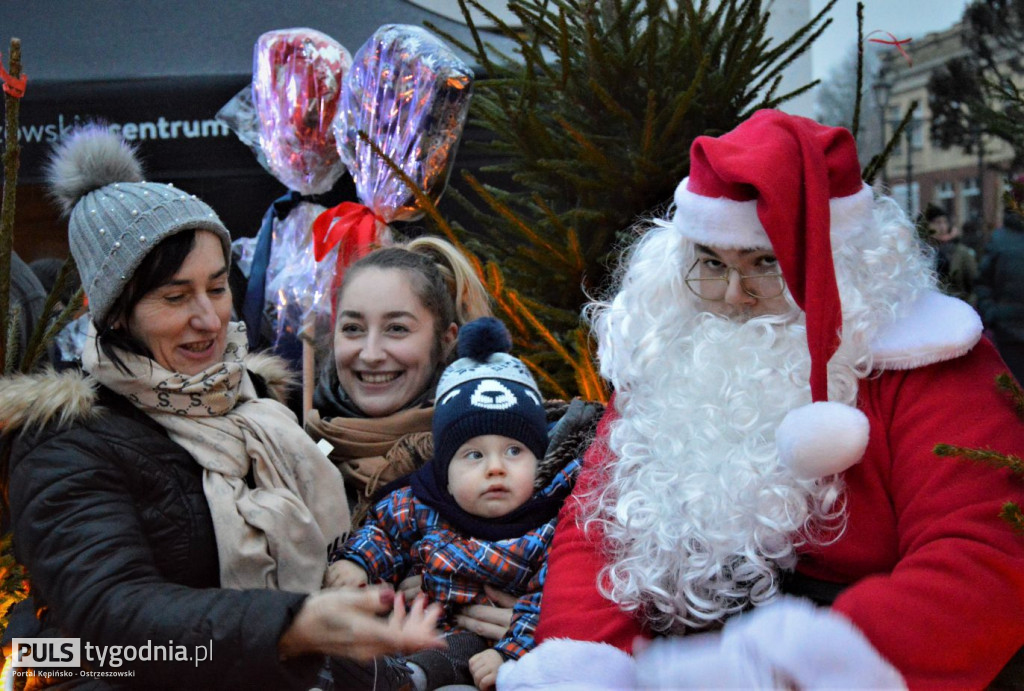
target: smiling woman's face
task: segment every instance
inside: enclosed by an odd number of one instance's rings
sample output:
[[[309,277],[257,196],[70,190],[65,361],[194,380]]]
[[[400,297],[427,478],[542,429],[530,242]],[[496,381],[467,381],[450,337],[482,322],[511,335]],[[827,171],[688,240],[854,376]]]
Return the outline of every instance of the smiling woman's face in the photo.
[[[348,282],[339,301],[334,338],[334,353],[339,383],[352,401],[362,412],[371,417],[383,417],[400,410],[417,397],[430,385],[441,362],[442,355],[456,338],[457,326],[451,323],[444,331],[438,344],[434,317],[417,296],[407,274],[401,269],[364,268]]]
[[[220,239],[209,231],[196,231],[194,246],[172,279],[145,294],[132,309],[127,325],[132,336],[148,349],[157,363],[168,370],[192,376],[222,360],[226,347],[226,335],[232,307],[231,293],[228,284],[228,269]]]

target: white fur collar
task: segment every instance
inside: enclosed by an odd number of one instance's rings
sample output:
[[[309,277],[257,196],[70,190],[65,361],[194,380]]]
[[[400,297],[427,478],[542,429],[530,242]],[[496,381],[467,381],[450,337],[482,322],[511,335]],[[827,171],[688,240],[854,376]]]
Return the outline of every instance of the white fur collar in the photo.
[[[893,370],[913,369],[962,356],[972,349],[981,338],[983,327],[979,316],[969,305],[958,299],[933,291],[928,291],[919,297],[906,313],[879,333],[872,344],[875,368]]]

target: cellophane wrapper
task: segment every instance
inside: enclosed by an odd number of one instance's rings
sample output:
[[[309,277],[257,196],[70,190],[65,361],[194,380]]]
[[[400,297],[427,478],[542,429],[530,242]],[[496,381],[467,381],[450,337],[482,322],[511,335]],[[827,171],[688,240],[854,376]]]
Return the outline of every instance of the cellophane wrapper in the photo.
[[[276,221],[273,229],[272,250],[266,274],[265,308],[274,326],[274,347],[278,346],[286,334],[297,336],[330,333],[331,307],[330,300],[331,284],[338,247],[333,248],[321,263],[315,262],[311,230],[313,220],[326,208],[317,204],[302,201],[283,219]]]
[[[442,41],[426,30],[415,26],[391,24],[380,27],[356,53],[343,83],[341,101],[334,124],[335,136],[341,159],[353,178],[359,200],[387,223],[414,220],[424,213],[411,190],[358,134],[362,130],[435,204],[446,187],[469,107],[473,77],[471,69]]]
[[[271,173],[290,189],[305,194],[319,194],[329,191],[344,172],[335,141],[333,125],[340,99],[343,80],[352,63],[351,55],[338,41],[320,32],[306,27],[268,31],[259,37],[254,47],[253,61],[252,100],[256,118],[258,141]]]

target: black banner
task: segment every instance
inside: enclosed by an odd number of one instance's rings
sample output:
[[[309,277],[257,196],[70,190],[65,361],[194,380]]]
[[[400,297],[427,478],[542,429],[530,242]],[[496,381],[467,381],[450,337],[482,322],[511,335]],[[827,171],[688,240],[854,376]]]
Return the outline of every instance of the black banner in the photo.
[[[138,144],[148,178],[157,181],[213,175],[264,175],[254,155],[227,126],[214,118],[219,109],[250,82],[246,74],[237,77],[167,78],[123,81],[47,84],[30,82],[20,107],[19,141],[22,148],[19,180],[21,184],[35,184],[43,181],[43,166],[52,146],[74,126],[86,121],[104,121],[131,143]]]

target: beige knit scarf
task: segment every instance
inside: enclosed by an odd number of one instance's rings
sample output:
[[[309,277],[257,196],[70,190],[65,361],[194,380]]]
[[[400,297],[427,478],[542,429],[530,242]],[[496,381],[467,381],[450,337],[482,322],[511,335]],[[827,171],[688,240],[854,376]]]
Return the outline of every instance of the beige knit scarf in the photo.
[[[388,483],[417,469],[433,456],[431,426],[433,407],[406,409],[381,418],[348,418],[339,416],[323,420],[315,408],[307,414],[305,428],[314,440],[326,439],[332,446],[329,457],[341,471],[347,487],[355,491],[356,502],[352,510],[353,525],[361,525],[378,490]]]
[[[245,327],[235,322],[230,325],[224,361],[192,376],[166,370],[150,358],[118,351],[131,374],[122,373],[95,345],[95,331],[91,328],[82,367],[105,386],[122,395],[164,427],[172,440],[182,446],[204,469],[203,485],[216,533],[222,588],[266,588],[308,593],[321,589],[328,551],[349,532],[350,521],[342,476],[298,425],[294,413],[277,401],[258,397],[243,360],[247,352]],[[252,468],[256,488],[250,489],[245,479]]]

